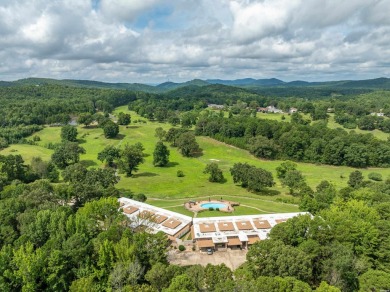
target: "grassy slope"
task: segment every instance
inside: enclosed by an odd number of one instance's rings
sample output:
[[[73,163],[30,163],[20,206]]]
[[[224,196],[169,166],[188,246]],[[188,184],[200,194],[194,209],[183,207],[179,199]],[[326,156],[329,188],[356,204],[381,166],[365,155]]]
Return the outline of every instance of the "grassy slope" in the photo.
[[[291,118],[291,116],[287,114],[280,114],[274,113],[276,114],[270,113],[271,114],[263,113],[257,113],[257,117],[263,119],[267,119],[279,121],[282,121],[282,116],[284,116],[286,122],[290,122]],[[390,135],[379,130],[367,131],[369,130],[361,130],[357,128],[353,130],[355,131],[355,132],[361,134],[371,134],[375,136],[377,138],[381,140],[387,140],[388,136]],[[347,131],[352,131],[352,130],[343,128],[340,124],[336,123],[334,119],[334,114],[330,113],[329,116],[328,123],[328,127],[332,129],[341,128]],[[304,115],[305,118],[310,119],[310,115]]]
[[[272,120],[281,121],[289,122],[291,121],[291,117],[290,115],[286,113],[282,114],[278,113],[262,113],[258,112],[256,116],[257,118],[264,119],[268,119]],[[282,119],[283,115],[285,118],[285,120]]]
[[[2,155],[10,155],[8,154],[16,155],[20,154],[27,163],[30,163],[32,158],[35,157],[40,157],[44,160],[50,160],[51,155],[53,151],[45,148],[31,145],[23,145],[15,144],[17,145],[12,145],[7,148],[0,151],[1,156]]]
[[[138,172],[131,178],[122,177],[117,186],[119,189],[130,190],[136,193],[143,193],[147,195],[151,204],[190,215],[182,206],[186,198],[206,199],[210,196],[238,201],[242,204],[236,210],[234,215],[279,212],[291,212],[298,211],[297,206],[275,202],[276,198],[290,198],[286,191],[277,180],[276,186],[267,192],[263,192],[256,194],[248,192],[244,189],[233,184],[229,171],[230,167],[237,162],[246,162],[271,171],[275,174],[275,169],[282,161],[266,161],[255,158],[246,151],[222,143],[206,137],[196,137],[203,151],[203,155],[197,158],[183,158],[175,148],[170,148],[171,154],[169,167],[157,168],[152,165],[152,155],[157,138],[153,137],[156,127],[162,127],[167,130],[171,125],[154,122],[149,122],[145,124],[132,124],[128,128],[121,126],[120,132],[121,136],[117,139],[105,139],[101,128],[78,128],[81,145],[86,149],[87,153],[81,156],[81,160],[86,160],[89,166],[102,167],[101,162],[97,160],[97,154],[107,145],[114,145],[119,146],[125,143],[132,143],[140,142],[145,146],[145,153],[151,154],[145,158],[145,163],[141,165]],[[354,169],[347,167],[337,167],[302,163],[298,163],[298,167],[305,175],[309,184],[314,187],[322,180],[328,180],[332,182],[339,188],[346,186],[349,173]],[[42,147],[49,142],[59,142],[60,128],[46,128],[37,134],[42,138],[38,146],[22,145],[13,145],[0,152],[2,154],[21,154],[28,163],[33,156],[41,156],[45,159],[49,159],[52,151]],[[219,165],[224,172],[226,183],[221,184],[208,182],[208,175],[203,174],[204,166],[214,160],[218,160]],[[390,169],[365,169],[361,171],[365,176],[372,171],[380,172],[385,178],[390,176]],[[208,211],[199,214],[199,217],[224,214]],[[186,176],[182,178],[176,177],[177,170],[182,170]],[[116,114],[121,111],[127,112],[126,106],[115,110]],[[135,113],[131,112],[133,120],[139,118]]]
[[[357,128],[353,130],[354,131],[359,134],[371,134],[375,136],[377,138],[381,140],[387,140],[387,139],[389,136],[390,135],[386,133],[377,129],[372,131],[365,130],[361,130]],[[346,129],[344,128],[334,120],[334,114],[329,114],[328,125],[328,127],[333,129],[338,128],[342,128],[347,131],[349,132],[352,131],[351,129]]]

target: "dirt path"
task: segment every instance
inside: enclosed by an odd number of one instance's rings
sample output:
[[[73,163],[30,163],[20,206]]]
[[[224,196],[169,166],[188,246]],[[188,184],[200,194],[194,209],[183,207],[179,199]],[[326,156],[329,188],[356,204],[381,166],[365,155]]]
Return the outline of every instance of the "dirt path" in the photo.
[[[262,212],[271,214],[275,212],[271,212],[263,210],[259,208],[243,204],[240,204],[240,206],[242,206],[250,208],[255,209]]]

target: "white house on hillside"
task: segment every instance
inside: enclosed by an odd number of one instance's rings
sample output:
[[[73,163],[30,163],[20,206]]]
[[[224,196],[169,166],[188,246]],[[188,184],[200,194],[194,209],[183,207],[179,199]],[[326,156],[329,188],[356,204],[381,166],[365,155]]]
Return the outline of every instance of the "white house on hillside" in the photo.
[[[279,109],[274,106],[267,106],[267,112],[274,113],[283,113],[283,111]]]

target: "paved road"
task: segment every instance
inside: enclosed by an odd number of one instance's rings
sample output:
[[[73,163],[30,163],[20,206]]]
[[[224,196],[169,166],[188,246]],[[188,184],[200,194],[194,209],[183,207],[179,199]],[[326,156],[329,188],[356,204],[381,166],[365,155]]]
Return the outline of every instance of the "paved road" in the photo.
[[[234,271],[237,268],[246,261],[246,250],[232,250],[228,249],[227,251],[218,251],[211,255],[207,255],[206,253],[202,253],[198,251],[188,251],[180,252],[177,250],[173,250],[169,251],[168,258],[170,263],[182,266],[199,264],[205,266],[210,263],[210,264],[217,265],[223,263]]]

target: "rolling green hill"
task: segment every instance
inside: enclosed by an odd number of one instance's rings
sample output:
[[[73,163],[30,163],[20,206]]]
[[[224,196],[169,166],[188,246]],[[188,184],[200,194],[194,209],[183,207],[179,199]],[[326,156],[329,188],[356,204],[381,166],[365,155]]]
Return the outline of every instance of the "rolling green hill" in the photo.
[[[88,80],[78,80],[66,79],[60,80],[48,78],[27,78],[11,82],[5,81],[0,81],[0,86],[37,85],[50,84],[89,88],[125,89],[135,91],[141,91],[151,93],[162,93],[189,87],[193,90],[198,88],[207,87],[222,89],[214,86],[227,86],[227,88],[235,87],[244,88],[255,92],[261,94],[273,96],[299,96],[303,97],[308,96],[330,96],[333,94],[358,94],[368,92],[377,89],[382,89],[386,90],[390,89],[390,78],[381,78],[362,80],[347,80],[323,82],[309,82],[300,80],[289,82],[285,82],[276,78],[264,79],[258,79],[248,78],[232,80],[210,79],[205,80],[197,79],[181,83],[169,82],[165,82],[155,86],[138,83],[112,83]]]

